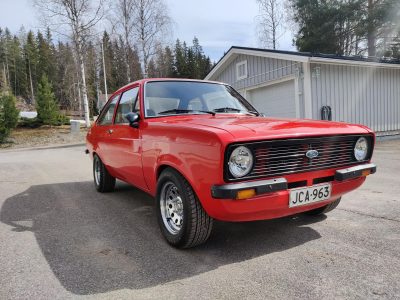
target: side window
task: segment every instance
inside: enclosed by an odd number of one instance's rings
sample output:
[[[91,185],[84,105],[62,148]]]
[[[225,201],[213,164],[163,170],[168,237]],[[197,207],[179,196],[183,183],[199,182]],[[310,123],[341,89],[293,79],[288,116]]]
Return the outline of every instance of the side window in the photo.
[[[138,96],[139,86],[124,92],[122,95],[118,106],[115,122],[117,124],[129,123],[125,116],[127,114],[130,112],[134,112],[138,110],[138,106],[136,104]]]
[[[113,114],[114,116],[115,107],[119,97],[119,95],[116,95],[111,101],[105,111],[100,118],[100,119],[98,122],[99,125],[107,125],[112,124]]]

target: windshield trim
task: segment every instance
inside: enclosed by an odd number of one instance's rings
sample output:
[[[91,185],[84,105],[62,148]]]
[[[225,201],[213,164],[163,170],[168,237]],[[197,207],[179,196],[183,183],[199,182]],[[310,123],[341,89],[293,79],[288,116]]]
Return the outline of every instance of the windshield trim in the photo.
[[[246,100],[243,96],[232,87],[228,84],[210,81],[199,80],[193,79],[189,79],[185,80],[156,80],[146,81],[143,86],[143,101],[144,119],[165,118],[165,117],[176,116],[202,115],[208,115],[207,113],[193,112],[189,113],[171,114],[162,115],[154,116],[147,116],[145,101],[147,88],[146,90],[147,83],[160,82],[195,82],[202,83],[219,85],[224,86],[229,89],[233,91],[238,98],[238,101],[244,102],[252,108],[252,111],[242,112],[238,112],[234,113],[230,112],[216,113],[219,114],[225,114],[244,115],[248,115],[254,112],[260,115],[260,114],[250,102]]]

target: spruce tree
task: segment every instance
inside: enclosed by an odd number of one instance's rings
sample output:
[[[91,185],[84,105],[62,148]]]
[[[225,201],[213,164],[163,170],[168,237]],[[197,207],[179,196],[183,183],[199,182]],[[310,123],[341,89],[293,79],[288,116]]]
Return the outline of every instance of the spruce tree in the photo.
[[[15,128],[18,122],[19,115],[19,111],[16,107],[16,97],[9,92],[2,92],[0,98],[0,143],[4,142],[10,133],[13,128]]]
[[[36,107],[38,115],[37,117],[39,121],[46,125],[56,125],[59,115],[59,110],[54,94],[52,90],[52,85],[50,84],[46,75],[43,75],[38,86],[37,98]]]
[[[32,31],[29,31],[27,35],[26,42],[24,46],[24,55],[26,60],[26,64],[27,76],[29,83],[29,96],[32,103],[34,104],[35,89],[37,84],[36,72],[38,64],[38,51],[34,34]]]

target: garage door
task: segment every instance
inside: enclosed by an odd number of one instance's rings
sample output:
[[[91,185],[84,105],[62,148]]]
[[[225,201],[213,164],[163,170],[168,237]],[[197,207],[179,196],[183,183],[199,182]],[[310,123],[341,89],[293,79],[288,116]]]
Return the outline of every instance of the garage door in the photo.
[[[294,80],[290,80],[282,83],[270,85],[270,86],[259,88],[249,91],[248,90],[247,97],[249,101],[255,106],[257,110],[263,113],[267,116],[276,117],[292,118],[296,118],[296,112],[295,93]]]

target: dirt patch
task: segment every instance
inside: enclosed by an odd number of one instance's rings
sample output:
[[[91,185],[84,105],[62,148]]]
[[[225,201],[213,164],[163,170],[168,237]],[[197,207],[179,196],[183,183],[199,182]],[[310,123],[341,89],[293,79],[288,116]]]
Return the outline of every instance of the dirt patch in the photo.
[[[52,145],[66,144],[77,143],[81,143],[85,142],[87,130],[86,128],[81,128],[79,133],[70,134],[70,126],[59,126],[55,127],[43,126],[42,127],[33,129],[29,128],[18,128],[13,130],[7,142],[3,144],[0,144],[0,150],[3,149],[26,148],[32,147]]]

